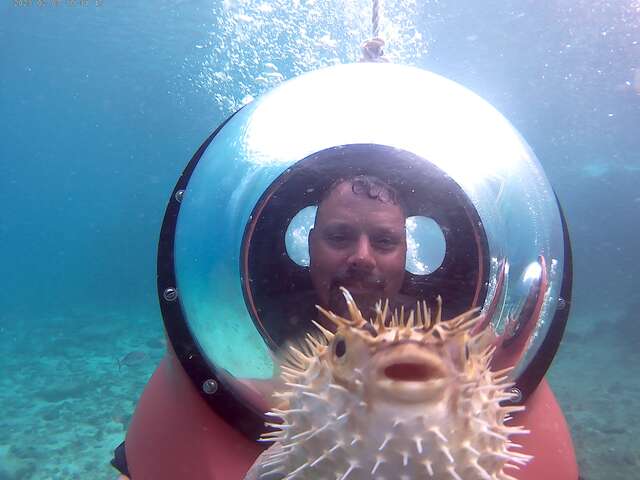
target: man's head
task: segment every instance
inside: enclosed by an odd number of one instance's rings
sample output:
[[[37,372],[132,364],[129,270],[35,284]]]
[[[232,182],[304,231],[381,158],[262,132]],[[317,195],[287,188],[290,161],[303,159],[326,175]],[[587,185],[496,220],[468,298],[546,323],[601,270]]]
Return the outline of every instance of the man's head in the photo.
[[[362,175],[356,177],[339,180],[333,183],[321,200],[317,210],[314,227],[309,234],[310,270],[312,282],[322,305],[338,313],[345,313],[345,304],[338,287],[344,286],[349,289],[358,304],[367,315],[378,300],[396,297],[404,281],[406,253],[405,211],[395,190],[376,177]]]

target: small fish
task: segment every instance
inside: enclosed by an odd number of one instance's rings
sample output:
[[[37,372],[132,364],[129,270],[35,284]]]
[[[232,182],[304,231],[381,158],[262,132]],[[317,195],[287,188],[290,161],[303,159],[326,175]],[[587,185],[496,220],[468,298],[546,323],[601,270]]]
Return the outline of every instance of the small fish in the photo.
[[[360,480],[386,479],[473,480],[515,480],[505,471],[526,465],[532,457],[518,451],[510,436],[529,433],[522,428],[508,424],[512,413],[523,410],[523,406],[502,406],[501,402],[512,398],[507,377],[508,369],[493,372],[490,368],[494,348],[486,331],[473,333],[474,327],[484,321],[477,308],[448,321],[441,321],[441,301],[433,317],[424,303],[406,317],[404,311],[394,313],[388,324],[388,305],[378,304],[374,321],[365,320],[348,291],[342,288],[349,310],[350,320],[320,309],[337,327],[335,334],[316,323],[322,335],[315,337],[309,334],[299,348],[289,347],[280,370],[285,387],[273,395],[281,403],[268,414],[275,421],[266,424],[272,430],[262,436],[262,441],[276,442],[256,460],[244,480],[317,480],[321,479]]]
[[[117,360],[118,366],[118,370],[120,371],[122,366],[132,367],[133,366],[139,365],[144,362],[149,358],[146,352],[140,351],[133,351],[128,353],[122,358]]]

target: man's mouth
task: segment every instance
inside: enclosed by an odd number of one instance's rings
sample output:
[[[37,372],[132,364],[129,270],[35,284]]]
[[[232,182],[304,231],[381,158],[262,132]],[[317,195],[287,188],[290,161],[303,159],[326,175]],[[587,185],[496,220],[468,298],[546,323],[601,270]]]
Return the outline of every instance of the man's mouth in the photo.
[[[360,293],[377,292],[383,290],[385,286],[384,280],[379,278],[361,279],[347,278],[345,279],[339,279],[333,282],[332,289],[337,290],[341,287],[344,287],[353,294]]]
[[[344,287],[352,293],[358,293],[367,291],[371,289],[372,288],[368,285],[362,284],[364,283],[357,281],[352,282],[344,283]]]

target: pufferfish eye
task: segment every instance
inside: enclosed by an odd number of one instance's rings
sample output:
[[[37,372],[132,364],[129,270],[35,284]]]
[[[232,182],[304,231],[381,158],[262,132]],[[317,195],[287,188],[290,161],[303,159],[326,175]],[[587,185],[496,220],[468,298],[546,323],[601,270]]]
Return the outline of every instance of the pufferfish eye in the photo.
[[[346,343],[344,339],[340,338],[335,341],[334,346],[334,352],[335,356],[339,359],[343,357],[346,353]]]

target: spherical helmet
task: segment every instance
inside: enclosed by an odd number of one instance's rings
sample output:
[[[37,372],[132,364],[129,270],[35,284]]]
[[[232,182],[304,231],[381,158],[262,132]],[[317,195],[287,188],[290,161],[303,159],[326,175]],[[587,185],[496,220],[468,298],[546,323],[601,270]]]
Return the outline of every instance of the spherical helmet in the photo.
[[[290,332],[311,329],[308,306],[299,301],[315,288],[310,278],[308,239],[318,204],[337,181],[368,176],[379,180],[400,198],[406,220],[406,268],[401,294],[430,302],[441,295],[445,319],[480,306],[499,341],[494,367],[514,366],[511,375],[522,400],[533,391],[555,354],[568,315],[571,287],[571,251],[560,205],[534,154],[512,125],[488,103],[460,85],[432,73],[406,66],[363,63],[326,68],[291,80],[230,116],[201,146],[177,183],[165,215],[159,247],[158,284],[163,317],[172,348],[205,400],[240,430],[253,438],[263,430],[263,404],[248,390],[243,378],[270,378],[274,373],[272,354],[290,337]]]

